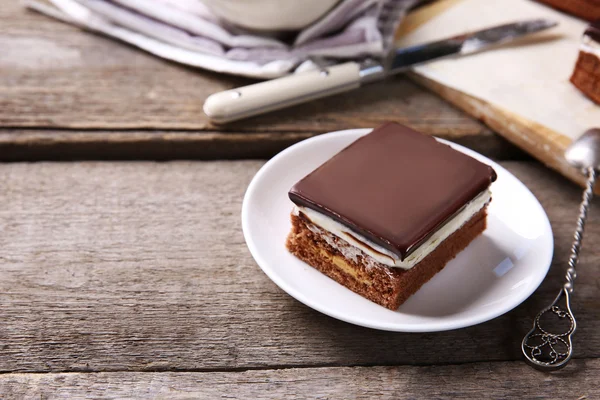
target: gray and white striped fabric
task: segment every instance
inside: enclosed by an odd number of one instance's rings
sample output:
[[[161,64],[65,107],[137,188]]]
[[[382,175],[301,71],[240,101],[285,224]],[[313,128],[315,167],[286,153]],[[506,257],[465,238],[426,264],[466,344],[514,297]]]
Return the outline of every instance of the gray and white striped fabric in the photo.
[[[342,0],[324,17],[301,31],[286,35],[286,39],[260,35],[231,25],[219,19],[199,0],[23,0],[24,5],[45,14],[131,44],[160,57],[188,65],[221,72],[260,78],[274,78],[296,71],[302,71],[316,67],[315,59],[321,63],[334,63],[342,59],[356,59],[368,56],[383,57],[393,46],[394,33],[403,15],[418,0]]]

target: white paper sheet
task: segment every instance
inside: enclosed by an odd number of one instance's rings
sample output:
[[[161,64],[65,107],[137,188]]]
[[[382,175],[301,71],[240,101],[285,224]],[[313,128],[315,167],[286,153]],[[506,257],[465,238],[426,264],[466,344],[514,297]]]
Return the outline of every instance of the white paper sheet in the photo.
[[[580,93],[569,81],[577,58],[582,35],[588,23],[529,0],[463,0],[400,39],[399,46],[406,46],[444,38],[469,31],[530,18],[546,18],[559,21],[559,26],[508,46],[460,58],[442,60],[414,68],[415,72],[444,85],[478,98],[540,124],[570,138],[575,138],[591,127],[600,125],[600,107]]]

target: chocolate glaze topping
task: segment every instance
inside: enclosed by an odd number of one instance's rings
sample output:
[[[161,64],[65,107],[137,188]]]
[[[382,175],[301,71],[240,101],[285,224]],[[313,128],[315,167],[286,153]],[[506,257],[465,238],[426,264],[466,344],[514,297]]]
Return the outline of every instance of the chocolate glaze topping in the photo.
[[[497,178],[493,168],[436,141],[431,137],[394,123],[387,123],[355,141],[293,186],[288,195],[295,204],[313,209],[326,215],[392,252],[403,259],[468,203],[487,188]]]
[[[600,42],[600,20],[599,20],[590,24],[590,25],[586,30],[584,34],[589,37],[593,40],[597,42]]]

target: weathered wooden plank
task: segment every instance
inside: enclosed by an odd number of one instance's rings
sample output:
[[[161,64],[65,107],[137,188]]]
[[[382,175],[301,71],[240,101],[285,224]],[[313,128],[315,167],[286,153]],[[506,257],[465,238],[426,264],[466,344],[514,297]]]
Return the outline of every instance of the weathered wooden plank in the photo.
[[[241,202],[246,186],[262,162],[81,163],[0,164],[0,249],[0,321],[0,371],[146,371],[320,365],[372,365],[449,363],[520,359],[519,344],[533,317],[554,296],[564,271],[580,194],[579,188],[535,163],[509,162],[504,164],[529,186],[545,207],[555,230],[556,256],[549,277],[533,297],[509,314],[481,325],[457,331],[427,334],[396,334],[357,327],[329,318],[304,306],[283,293],[260,271],[246,249],[239,223]],[[592,208],[574,301],[579,324],[576,340],[576,357],[600,357],[600,320],[596,317],[599,306],[600,212]]]
[[[600,374],[600,360],[596,359],[574,360],[565,370],[551,374],[537,371],[521,362],[503,362],[421,367],[351,367],[266,370],[253,370],[241,372],[141,373],[122,372],[108,373],[8,374],[0,376],[0,396],[5,399],[89,399],[159,398],[170,399],[214,399],[219,398],[252,399],[304,399],[308,398],[329,399],[422,399],[445,398],[541,399],[545,398],[566,399],[594,399],[600,396],[597,378]]]
[[[197,130],[209,132],[208,142],[215,132],[234,133],[220,137],[229,144],[243,148],[249,141],[265,142],[268,148],[274,141],[287,142],[289,138],[277,136],[282,133],[305,136],[334,130],[377,126],[385,121],[394,120],[431,134],[483,148],[513,148],[483,125],[434,95],[401,77],[365,87],[351,93],[324,99],[267,115],[221,127],[211,125],[202,111],[202,105],[208,94],[249,83],[250,80],[185,67],[158,59],[134,48],[53,20],[21,8],[18,2],[6,2],[0,12],[0,128],[42,128],[46,130],[9,129],[1,130],[3,153],[28,154],[33,158],[57,159],[61,153],[89,154],[94,158],[121,158],[117,154],[134,155],[127,146],[139,140],[138,157],[155,158],[177,158],[177,152],[187,156],[185,149],[204,142]],[[251,132],[273,133],[276,137],[246,135]],[[145,129],[156,130],[183,130],[183,132],[138,132]],[[62,128],[98,131],[86,132],[57,130]],[[170,143],[159,152],[156,143]],[[233,157],[227,151],[228,145],[221,148],[227,158]]]
[[[269,158],[298,141],[326,132],[259,132],[179,131],[105,131],[8,129],[0,130],[0,161],[113,160],[158,160],[191,159],[209,160],[220,159],[262,159]],[[531,158],[519,149],[500,137],[490,132],[470,135],[451,132],[439,136],[471,148],[493,159],[506,160],[526,160]]]

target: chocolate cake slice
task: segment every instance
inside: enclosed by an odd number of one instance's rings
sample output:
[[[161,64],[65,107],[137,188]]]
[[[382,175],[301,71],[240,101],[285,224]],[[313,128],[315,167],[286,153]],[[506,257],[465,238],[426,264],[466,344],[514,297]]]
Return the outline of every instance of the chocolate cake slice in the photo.
[[[596,103],[600,104],[600,20],[589,26],[583,35],[582,42],[579,49],[579,55],[572,75],[570,81],[583,93]]]
[[[394,310],[428,281],[485,229],[487,206],[491,200],[490,185],[497,177],[492,168],[427,136],[395,123],[387,123],[355,141],[293,186],[288,195],[295,205],[291,214],[292,228],[287,240],[287,247],[292,254],[341,284],[375,303]]]

